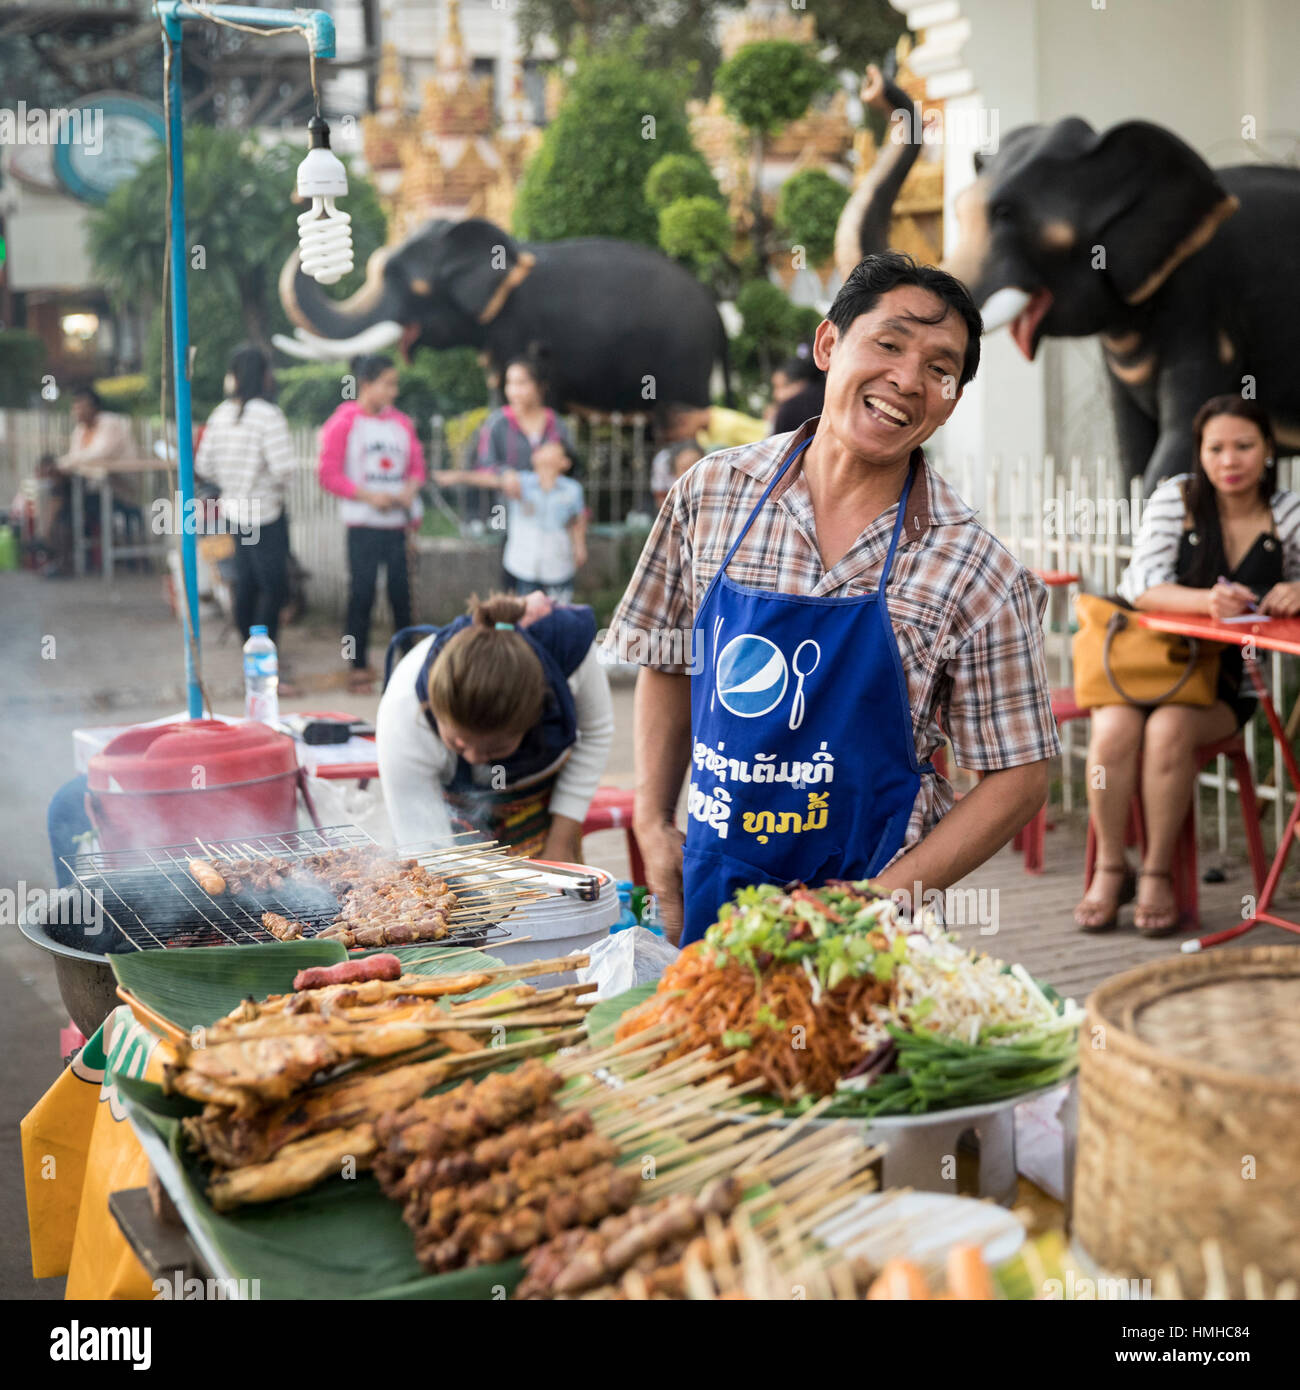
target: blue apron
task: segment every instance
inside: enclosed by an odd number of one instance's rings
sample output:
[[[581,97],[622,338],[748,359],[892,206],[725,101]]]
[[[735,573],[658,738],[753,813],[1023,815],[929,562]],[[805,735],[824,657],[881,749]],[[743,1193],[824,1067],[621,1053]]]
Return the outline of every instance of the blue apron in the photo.
[[[817,886],[828,878],[866,878],[878,873],[901,848],[923,773],[934,769],[917,761],[907,688],[884,597],[914,476],[909,471],[877,590],[845,599],[741,588],[726,576],[727,567],[769,496],[810,440],[787,460],[766,488],[711,583],[696,614],[693,639],[705,657],[702,671],[692,675],[692,759],[684,865],[684,946],[701,937],[739,886],[799,879]]]

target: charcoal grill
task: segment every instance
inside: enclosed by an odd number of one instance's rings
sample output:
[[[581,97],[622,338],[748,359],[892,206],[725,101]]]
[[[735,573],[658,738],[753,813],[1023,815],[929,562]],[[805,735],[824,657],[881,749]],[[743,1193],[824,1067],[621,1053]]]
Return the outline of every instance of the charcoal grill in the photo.
[[[311,874],[289,875],[279,887],[260,890],[246,882],[239,892],[209,896],[190,875],[186,865],[193,858],[206,859],[220,869],[223,860],[278,857],[297,862],[328,850],[364,848],[391,854],[356,826],[331,826],[249,837],[235,841],[200,841],[154,848],[96,852],[65,862],[80,889],[102,905],[103,929],[96,934],[47,922],[44,929],[57,941],[99,954],[148,949],[268,943],[276,940],[261,922],[262,912],[275,912],[304,925],[303,940],[318,935],[339,917],[339,899]],[[455,911],[450,934],[431,945],[481,945],[509,934],[492,915],[469,908]],[[415,857],[436,872],[439,856],[432,852]],[[447,874],[449,885],[456,892],[475,887]]]

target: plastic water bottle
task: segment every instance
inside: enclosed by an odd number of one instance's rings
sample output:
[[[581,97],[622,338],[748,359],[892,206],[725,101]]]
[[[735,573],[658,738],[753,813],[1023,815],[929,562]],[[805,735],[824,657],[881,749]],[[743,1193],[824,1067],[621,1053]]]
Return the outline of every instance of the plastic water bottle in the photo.
[[[245,692],[245,719],[252,721],[259,721],[277,729],[279,721],[278,698],[278,656],[276,647],[264,625],[251,626],[250,636],[243,648]]]
[[[610,929],[610,935],[632,927],[638,925],[638,919],[631,905],[631,896],[634,886],[629,882],[620,881],[615,884],[621,910],[619,919]]]

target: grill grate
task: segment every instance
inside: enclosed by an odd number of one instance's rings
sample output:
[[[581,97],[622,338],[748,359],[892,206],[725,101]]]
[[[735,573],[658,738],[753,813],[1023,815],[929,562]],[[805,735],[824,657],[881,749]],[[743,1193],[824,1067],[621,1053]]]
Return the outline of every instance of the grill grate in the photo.
[[[303,940],[315,937],[339,917],[339,900],[313,874],[288,875],[280,886],[261,890],[246,882],[239,893],[209,896],[187,871],[189,859],[207,859],[219,868],[223,860],[280,858],[296,862],[329,850],[364,848],[387,854],[368,834],[353,826],[333,826],[251,837],[235,841],[199,841],[155,848],[95,852],[65,862],[79,885],[102,902],[103,916],[121,933],[117,941],[88,938],[79,945],[103,951],[262,943],[276,940],[261,924],[262,912],[274,912],[304,924]],[[420,945],[481,945],[509,934],[494,918],[498,913],[457,909],[452,931],[441,940]],[[447,881],[454,892],[468,889],[478,897],[479,882],[460,882],[449,872]],[[431,869],[437,867],[437,853],[417,856]],[[521,900],[537,893],[521,886],[516,896]]]

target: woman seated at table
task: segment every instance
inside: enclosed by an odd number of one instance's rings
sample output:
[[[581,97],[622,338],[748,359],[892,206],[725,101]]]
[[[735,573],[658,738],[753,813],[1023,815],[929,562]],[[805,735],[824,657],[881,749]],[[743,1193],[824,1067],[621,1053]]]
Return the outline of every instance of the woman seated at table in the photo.
[[[392,667],[403,633],[390,645],[388,678],[376,719],[377,760],[394,839],[399,846],[441,840],[458,831],[474,829],[531,857],[581,863],[581,827],[605,767],[614,729],[608,680],[595,652],[596,623],[590,607],[554,605],[540,593],[525,598],[500,596],[470,603],[470,615],[432,632]]]
[[[1261,407],[1234,394],[1211,398],[1195,416],[1196,470],[1163,482],[1145,506],[1131,561],[1119,584],[1120,596],[1138,609],[1233,619],[1257,604],[1263,614],[1279,617],[1300,614],[1300,495],[1276,489],[1275,441],[1269,418]],[[1208,707],[1165,705],[1150,709],[1121,704],[1094,708],[1088,754],[1089,806],[1097,840],[1096,875],[1073,917],[1079,929],[1095,933],[1116,927],[1118,908],[1136,897],[1135,924],[1141,935],[1164,936],[1179,928],[1170,869],[1175,842],[1190,805],[1197,771],[1196,749],[1232,735],[1250,719],[1256,703],[1239,648],[1227,645],[1222,652],[1216,701]],[[1136,878],[1126,860],[1125,833],[1128,811],[1137,780],[1139,750],[1146,849]]]

